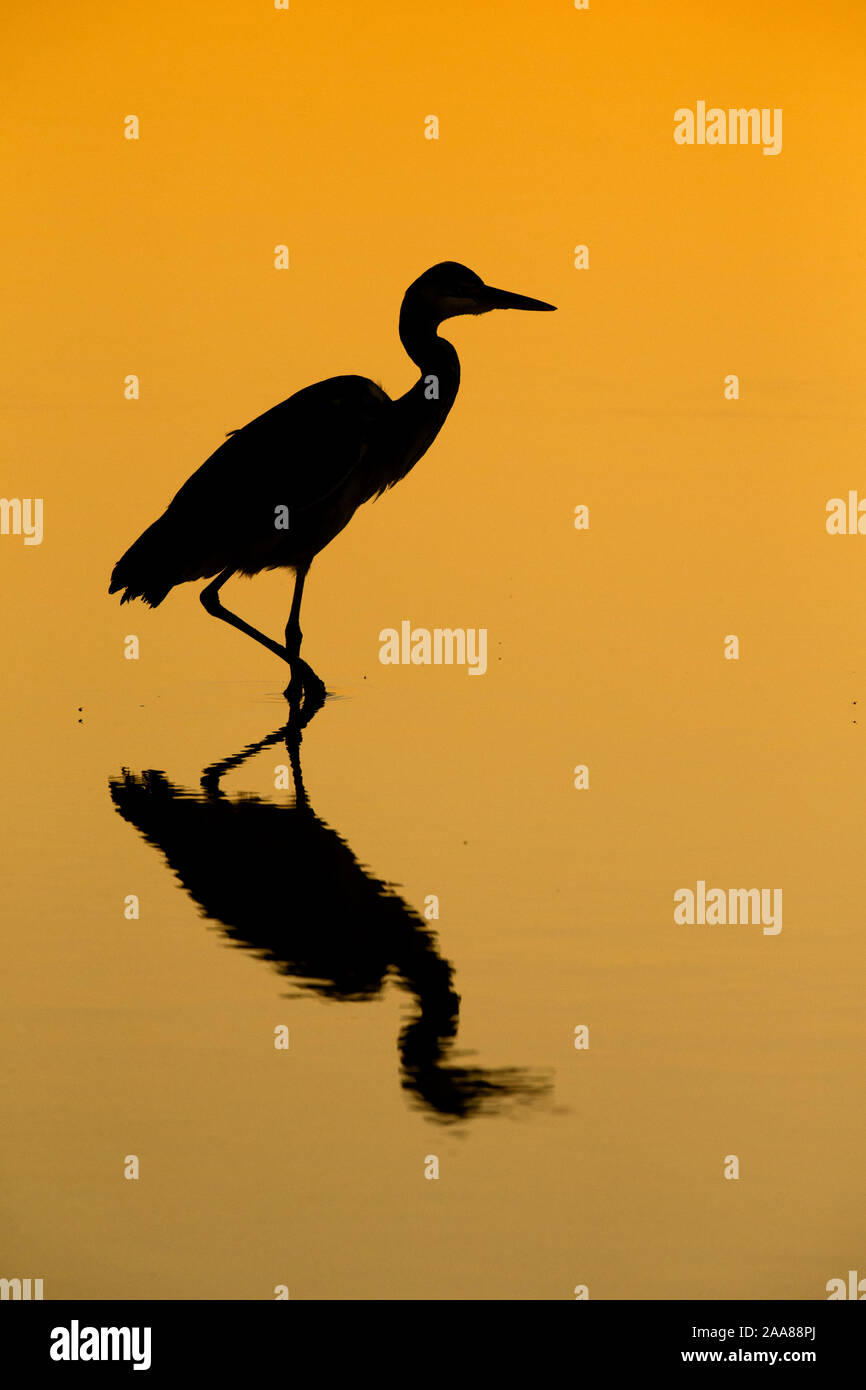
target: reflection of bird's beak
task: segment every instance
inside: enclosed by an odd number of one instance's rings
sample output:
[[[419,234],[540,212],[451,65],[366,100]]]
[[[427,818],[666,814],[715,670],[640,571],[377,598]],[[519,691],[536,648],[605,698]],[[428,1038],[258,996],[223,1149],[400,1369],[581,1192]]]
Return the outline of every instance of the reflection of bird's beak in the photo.
[[[538,311],[554,311],[557,307],[543,301],[489,286],[485,286],[481,296],[483,304],[485,309],[512,309]]]

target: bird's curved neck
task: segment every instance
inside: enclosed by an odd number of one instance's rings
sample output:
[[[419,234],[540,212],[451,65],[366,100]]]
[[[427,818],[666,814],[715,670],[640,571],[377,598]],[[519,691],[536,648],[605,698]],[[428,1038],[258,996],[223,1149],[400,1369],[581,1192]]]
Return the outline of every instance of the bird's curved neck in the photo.
[[[429,310],[410,299],[402,305],[399,330],[402,344],[421,372],[419,379],[405,394],[394,401],[389,418],[390,426],[378,460],[378,467],[371,472],[371,485],[377,495],[403,478],[426,452],[438,434],[456,398],[460,379],[459,359],[453,345],[436,333],[439,321]]]
[[[460,379],[460,367],[458,355],[452,344],[437,334],[438,323],[430,314],[419,308],[410,300],[403,303],[400,316],[399,329],[400,338],[406,352],[421,372],[421,379],[412,390],[418,391],[430,401],[446,402],[445,414],[456,397]]]

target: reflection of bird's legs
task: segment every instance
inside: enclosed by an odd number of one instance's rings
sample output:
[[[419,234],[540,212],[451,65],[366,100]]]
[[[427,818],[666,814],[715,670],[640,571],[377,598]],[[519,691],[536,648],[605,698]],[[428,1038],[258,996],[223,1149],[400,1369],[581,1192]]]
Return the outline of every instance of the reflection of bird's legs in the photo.
[[[222,586],[235,571],[226,568],[200,593],[200,600],[208,613],[221,619],[257,641],[283,660],[290,663],[291,659],[287,650],[241,619],[224,607],[219,598],[219,591]]]
[[[246,746],[238,753],[211,764],[203,771],[201,778],[201,786],[208,795],[214,797],[221,797],[225,795],[220,786],[220,780],[227,773],[239,767],[251,757],[266,748],[287,738],[287,726],[283,726],[264,738]]]
[[[278,742],[285,742],[293,779],[296,806],[308,807],[307,793],[304,786],[300,761],[301,731],[291,718],[287,723],[263,738],[245,746],[240,752],[214,762],[204,769],[200,781],[203,789],[210,797],[221,797],[225,795],[220,785],[222,777],[241,766],[255,755]]]

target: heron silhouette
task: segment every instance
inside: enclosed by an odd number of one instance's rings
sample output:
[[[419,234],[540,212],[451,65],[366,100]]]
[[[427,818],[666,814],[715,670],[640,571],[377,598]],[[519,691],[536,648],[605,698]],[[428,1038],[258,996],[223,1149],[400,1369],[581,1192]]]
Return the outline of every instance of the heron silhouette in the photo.
[[[140,598],[155,609],[178,584],[210,578],[200,597],[205,610],[246,634],[288,663],[292,671],[286,698],[303,693],[308,701],[324,700],[325,686],[301,657],[300,609],[306,576],[314,558],[344,528],[360,505],[379,496],[406,476],[435,440],[456,398],[460,377],[459,358],[452,344],[438,335],[437,329],[446,319],[504,309],[550,311],[554,305],[486,285],[477,274],[457,262],[443,262],[426,271],[406,290],[399,318],[400,341],[422,375],[408,392],[394,401],[371,379],[349,375],[330,378],[301,390],[230,435],[178,491],[163,514],[135,541],[113,568],[109,592],[123,591],[121,603]],[[281,567],[295,571],[295,584],[282,646],[225,608],[219,590],[233,574],[252,575]]]
[[[265,737],[204,769],[199,790],[174,785],[162,771],[130,772],[110,779],[110,795],[119,814],[160,851],[187,893],[208,918],[221,924],[227,939],[270,963],[302,990],[329,1000],[362,1001],[378,998],[392,980],[410,997],[413,1007],[398,1036],[401,1085],[413,1102],[432,1118],[453,1122],[549,1100],[552,1084],[550,1072],[514,1066],[491,1068],[458,1061],[452,1055],[458,1033],[460,1000],[455,988],[453,966],[440,954],[432,927],[389,884],[361,865],[345,840],[313,811],[300,773],[300,730],[292,720]],[[284,741],[294,784],[294,802],[225,794],[221,779],[259,753]]]

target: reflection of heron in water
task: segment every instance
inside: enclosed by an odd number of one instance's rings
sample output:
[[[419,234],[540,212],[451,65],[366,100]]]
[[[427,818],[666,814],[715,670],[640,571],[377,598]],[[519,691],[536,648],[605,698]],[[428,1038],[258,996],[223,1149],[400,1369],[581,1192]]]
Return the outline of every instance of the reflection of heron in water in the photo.
[[[376,998],[390,975],[413,997],[417,1009],[398,1037],[403,1087],[438,1117],[450,1121],[543,1095],[551,1088],[546,1076],[514,1068],[491,1070],[456,1065],[446,1059],[457,1033],[459,1004],[450,964],[438,954],[436,939],[428,924],[388,885],[363,869],[345,842],[313,813],[301,777],[298,726],[290,724],[205,770],[196,793],[173,785],[162,772],[129,773],[109,783],[117,811],[160,850],[184,887],[209,917],[219,921],[232,941],[263,956],[305,988],[331,999],[362,1000]],[[295,788],[294,804],[271,803],[255,797],[228,798],[219,785],[222,777],[258,752],[285,740]]]

